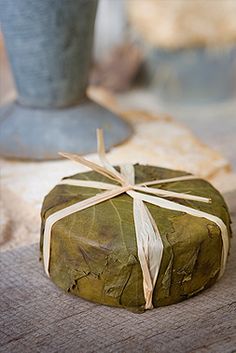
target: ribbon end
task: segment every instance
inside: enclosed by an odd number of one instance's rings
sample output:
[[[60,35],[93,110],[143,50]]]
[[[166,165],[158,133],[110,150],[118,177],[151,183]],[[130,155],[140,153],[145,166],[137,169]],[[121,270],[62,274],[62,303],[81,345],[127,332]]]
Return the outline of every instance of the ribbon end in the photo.
[[[63,157],[67,158],[67,153],[65,152],[58,152],[59,155]]]
[[[73,160],[75,155],[75,154],[64,152],[58,152],[59,155],[67,159]]]
[[[101,128],[97,128],[96,133],[97,131],[97,148],[98,154],[103,155],[101,156],[105,156],[105,149],[104,138],[103,129]]]
[[[97,128],[96,131],[97,135],[97,139],[99,139],[99,137],[102,137],[103,139],[103,129],[101,128]]]

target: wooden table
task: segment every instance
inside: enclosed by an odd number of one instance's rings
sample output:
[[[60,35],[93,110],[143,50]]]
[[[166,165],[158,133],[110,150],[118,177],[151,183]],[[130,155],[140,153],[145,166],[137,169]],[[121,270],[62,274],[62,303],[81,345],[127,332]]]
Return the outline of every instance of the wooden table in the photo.
[[[57,352],[80,353],[129,353],[147,352],[154,353],[188,353],[192,352],[203,353],[232,353],[236,351],[236,240],[233,236],[231,252],[225,274],[219,282],[209,289],[197,296],[181,303],[148,311],[143,314],[134,314],[122,309],[108,307],[94,304],[62,292],[46,277],[38,260],[38,244],[0,253],[1,272],[0,291],[0,352],[8,353],[21,352],[43,352],[52,353]],[[225,196],[230,208],[233,221],[233,229],[236,230],[236,191]]]

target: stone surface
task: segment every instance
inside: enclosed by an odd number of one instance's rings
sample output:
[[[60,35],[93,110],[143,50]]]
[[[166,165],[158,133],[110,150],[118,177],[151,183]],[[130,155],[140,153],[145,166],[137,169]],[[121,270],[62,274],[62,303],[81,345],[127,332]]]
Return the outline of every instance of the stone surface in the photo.
[[[236,345],[236,309],[235,305],[236,297],[236,242],[233,236],[231,252],[224,276],[214,286],[195,297],[178,304],[155,309],[139,315],[127,311],[94,304],[62,292],[47,278],[38,259],[39,252],[38,245],[23,247],[2,253],[0,259],[1,270],[0,293],[0,352],[8,353],[49,352],[76,352],[93,353],[97,352],[108,353],[140,352],[175,353],[231,353],[235,351]],[[226,195],[233,220],[233,231],[235,231],[236,211],[236,192]]]
[[[18,92],[18,100],[24,105],[37,108],[64,107],[74,105],[84,98],[87,85],[92,52],[94,24],[96,15],[97,0],[84,1],[78,0],[71,1],[63,0],[58,1],[34,2],[9,0],[5,3],[0,2],[0,20],[8,55]]]
[[[97,128],[103,128],[106,133],[107,138],[106,140],[108,148],[123,142],[132,134],[132,129],[125,121],[107,109],[89,99],[85,99],[78,105],[61,109],[37,109],[23,106],[15,102],[6,106],[0,107],[0,156],[7,158],[16,158],[22,160],[50,160],[59,159],[58,151],[65,151],[72,152],[76,151],[81,154],[90,153],[96,151],[96,141],[94,138],[94,134]]]

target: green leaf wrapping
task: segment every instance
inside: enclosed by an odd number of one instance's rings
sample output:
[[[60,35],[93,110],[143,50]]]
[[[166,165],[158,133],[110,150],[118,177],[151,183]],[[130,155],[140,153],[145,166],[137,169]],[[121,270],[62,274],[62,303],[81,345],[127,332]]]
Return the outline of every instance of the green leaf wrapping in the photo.
[[[124,307],[137,311],[143,311],[145,302],[143,292],[143,282],[142,273],[138,257],[133,217],[133,208],[132,199],[125,193],[110,200],[71,215],[57,222],[52,229],[50,265],[49,271],[51,279],[62,289],[89,300],[103,304]],[[159,274],[153,296],[153,303],[154,307],[176,303],[197,293],[213,284],[217,279],[219,273],[222,250],[222,242],[220,230],[216,224],[206,219],[192,216],[185,213],[165,209],[146,203],[157,225],[161,235],[164,247],[164,251]],[[212,203],[208,204],[196,201],[189,201],[172,199],[177,202],[220,217],[226,225],[230,237],[230,218],[228,210],[223,198],[217,190],[205,180],[197,179],[162,184],[158,184],[158,188],[212,198]],[[40,247],[42,253],[43,235],[46,218],[53,213],[74,203],[83,200],[103,191],[99,189],[66,185],[58,185],[46,196],[42,208],[42,225]],[[152,166],[135,165],[136,183],[186,175],[186,173]],[[75,175],[69,178],[78,179],[100,181],[112,183],[111,181],[95,172],[88,172]]]

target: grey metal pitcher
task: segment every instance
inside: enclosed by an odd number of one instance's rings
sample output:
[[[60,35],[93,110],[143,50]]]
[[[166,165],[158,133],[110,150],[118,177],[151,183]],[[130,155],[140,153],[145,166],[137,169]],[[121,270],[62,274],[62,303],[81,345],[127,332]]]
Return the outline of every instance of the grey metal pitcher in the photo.
[[[131,134],[131,129],[126,123],[104,108],[88,99],[86,95],[86,90],[91,59],[94,27],[97,5],[97,0],[0,0],[0,18],[6,46],[18,94],[17,101],[0,108],[0,152],[2,156],[31,159],[54,159],[59,157],[57,153],[60,150],[82,153],[93,152],[96,148],[95,131],[97,127],[104,127],[107,147],[117,144],[127,138]]]

